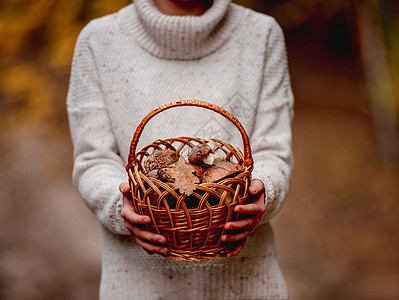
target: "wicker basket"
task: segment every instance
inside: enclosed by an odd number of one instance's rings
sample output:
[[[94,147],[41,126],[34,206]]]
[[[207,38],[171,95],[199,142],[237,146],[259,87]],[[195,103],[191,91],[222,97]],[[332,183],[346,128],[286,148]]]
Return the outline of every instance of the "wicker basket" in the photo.
[[[217,106],[206,102],[194,100],[182,100],[160,106],[149,113],[141,122],[137,128],[132,139],[128,161],[126,168],[129,175],[129,182],[135,211],[140,214],[150,216],[152,222],[147,225],[148,230],[166,237],[169,250],[165,257],[181,261],[203,261],[223,256],[235,246],[231,243],[224,243],[219,240],[224,231],[224,224],[239,217],[233,210],[236,205],[246,203],[249,195],[248,189],[251,183],[251,172],[253,168],[253,161],[248,137],[243,127],[237,119],[228,112]],[[180,155],[186,152],[199,143],[206,143],[211,147],[213,152],[221,154],[228,161],[233,161],[243,166],[245,170],[235,174],[216,183],[200,183],[192,195],[188,197],[175,189],[171,183],[167,183],[146,176],[143,165],[146,158],[157,149],[172,149]],[[162,111],[179,106],[193,106],[205,108],[218,113],[230,120],[238,129],[243,140],[244,151],[228,143],[218,139],[207,139],[192,137],[180,137],[157,140],[141,149],[136,154],[136,147],[142,132],[149,120]],[[172,197],[177,204],[172,209],[167,203]],[[193,207],[188,205],[187,200],[194,198],[197,205]],[[151,204],[151,198],[153,203],[154,196],[157,197],[156,205]]]

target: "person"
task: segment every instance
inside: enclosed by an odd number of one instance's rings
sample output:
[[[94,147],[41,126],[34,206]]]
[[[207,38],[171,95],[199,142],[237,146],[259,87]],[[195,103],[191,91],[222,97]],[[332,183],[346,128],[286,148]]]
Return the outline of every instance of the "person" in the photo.
[[[280,210],[288,191],[293,163],[291,144],[291,124],[293,116],[293,101],[283,32],[274,18],[224,0],[136,0],[116,13],[91,21],[80,33],[75,47],[67,100],[67,108],[74,151],[73,183],[102,226],[102,272],[100,290],[100,299],[288,299],[288,290],[276,254],[273,233],[269,221]],[[245,217],[225,225],[226,233],[221,237],[224,243],[235,243],[236,247],[224,257],[203,262],[183,262],[149,254],[168,253],[164,236],[151,233],[142,226],[151,219],[135,213],[128,191],[126,165],[133,132],[143,117],[156,107],[169,102],[183,99],[197,99],[213,103],[233,113],[241,122],[249,135],[254,160],[253,181],[249,190],[251,195],[251,202],[234,208]],[[231,125],[219,120],[210,112],[200,113],[196,110],[177,108],[156,116],[139,140],[144,146],[163,136],[196,136],[205,132],[219,133],[219,139],[239,143]]]

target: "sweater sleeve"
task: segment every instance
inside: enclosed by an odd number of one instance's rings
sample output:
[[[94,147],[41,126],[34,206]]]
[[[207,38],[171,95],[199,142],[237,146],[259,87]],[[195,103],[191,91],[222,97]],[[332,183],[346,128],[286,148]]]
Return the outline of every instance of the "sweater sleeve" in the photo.
[[[122,181],[127,181],[127,177],[122,160],[118,152],[118,148],[104,101],[101,84],[99,80],[96,64],[90,40],[94,34],[88,25],[80,34],[76,44],[72,63],[71,74],[67,99],[67,109],[71,134],[74,150],[73,184],[80,194],[86,204],[104,227],[117,234],[129,234],[120,215],[123,199],[118,187]]]
[[[271,19],[271,26],[267,42],[261,91],[259,97],[259,101],[254,130],[251,137],[251,144],[253,152],[254,164],[253,178],[257,178],[263,181],[265,188],[266,211],[262,220],[262,223],[270,220],[280,209],[286,197],[288,191],[293,163],[291,139],[291,124],[293,116],[293,96],[291,88],[287,62],[285,42],[283,33],[280,27],[274,19]]]

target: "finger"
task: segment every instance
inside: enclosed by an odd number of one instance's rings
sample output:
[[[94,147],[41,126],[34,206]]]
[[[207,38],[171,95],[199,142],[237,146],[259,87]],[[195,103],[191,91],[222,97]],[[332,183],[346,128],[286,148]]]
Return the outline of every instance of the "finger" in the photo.
[[[125,202],[121,212],[121,214],[122,218],[126,221],[133,224],[146,224],[151,222],[151,218],[148,216],[144,215],[140,215],[135,212],[133,206],[126,203]]]
[[[125,194],[129,193],[130,189],[130,187],[128,183],[126,182],[122,182],[119,186],[120,193],[121,191],[124,195]]]
[[[123,201],[125,202],[127,200],[132,201],[132,195],[131,193],[129,184],[127,182],[123,182],[119,185],[119,189],[120,191],[123,195]]]
[[[243,240],[234,250],[228,253],[227,253],[226,257],[228,258],[233,257],[238,255],[244,247],[246,240]]]
[[[121,213],[121,215],[124,220],[129,222],[133,224],[146,224],[151,222],[151,218],[148,216],[144,215],[140,215],[135,212],[134,207],[132,201],[124,197],[123,202],[123,207]]]
[[[237,205],[234,209],[235,212],[242,214],[254,215],[258,214],[262,214],[264,210],[264,207],[263,207],[257,203],[248,203],[250,204],[241,205]]]
[[[155,245],[147,242],[138,238],[136,238],[136,242],[146,251],[151,255],[155,253],[164,254],[168,252],[168,248],[160,245]]]
[[[152,243],[161,244],[166,244],[166,239],[163,235],[155,234],[147,230],[131,224],[127,222],[127,224],[125,221],[125,226],[133,235],[142,240],[145,240]]]
[[[250,234],[250,230],[245,230],[245,231],[234,234],[224,234],[221,238],[222,242],[231,242],[238,241],[246,239],[249,234]]]
[[[229,222],[225,224],[225,230],[240,230],[249,228],[253,228],[257,223],[256,222],[256,218],[245,218],[247,219],[243,219],[232,222]]]
[[[256,195],[264,191],[264,185],[262,181],[257,179],[253,180],[249,188],[249,191],[251,195]]]

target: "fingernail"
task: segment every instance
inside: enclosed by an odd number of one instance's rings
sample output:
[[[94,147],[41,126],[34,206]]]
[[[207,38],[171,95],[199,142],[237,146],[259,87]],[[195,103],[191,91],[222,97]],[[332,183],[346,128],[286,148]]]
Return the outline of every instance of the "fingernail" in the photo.
[[[160,238],[158,240],[159,243],[164,243],[164,239]]]
[[[168,249],[167,248],[163,248],[159,251],[162,253],[167,253],[168,251]]]

